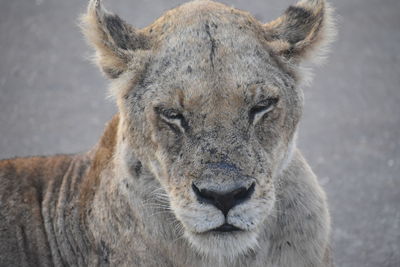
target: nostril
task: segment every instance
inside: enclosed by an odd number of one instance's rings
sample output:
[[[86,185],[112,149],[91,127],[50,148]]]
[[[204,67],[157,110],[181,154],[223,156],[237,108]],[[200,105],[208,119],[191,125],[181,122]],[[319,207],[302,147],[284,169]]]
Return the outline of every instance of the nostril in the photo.
[[[248,188],[242,187],[237,189],[232,192],[233,198],[236,200],[237,204],[238,204],[250,198],[254,191],[255,187],[255,183],[251,183],[253,184]]]
[[[214,201],[214,198],[215,196],[212,191],[207,190],[205,189],[201,189],[201,190],[194,184],[192,184],[192,188],[194,192],[198,199],[204,202],[210,202]]]
[[[195,184],[192,184],[192,188],[196,196],[199,197],[201,196],[200,190],[198,188]]]
[[[201,196],[201,193],[197,186],[194,184],[192,184],[192,188],[196,196],[199,197]]]

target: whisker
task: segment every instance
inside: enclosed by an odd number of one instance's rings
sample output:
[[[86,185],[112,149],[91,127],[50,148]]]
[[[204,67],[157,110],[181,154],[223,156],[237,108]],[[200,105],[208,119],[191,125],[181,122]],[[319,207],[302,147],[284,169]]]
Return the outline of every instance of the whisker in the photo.
[[[171,212],[166,210],[165,211],[161,211],[150,214],[150,218],[151,217],[162,214],[171,214]]]

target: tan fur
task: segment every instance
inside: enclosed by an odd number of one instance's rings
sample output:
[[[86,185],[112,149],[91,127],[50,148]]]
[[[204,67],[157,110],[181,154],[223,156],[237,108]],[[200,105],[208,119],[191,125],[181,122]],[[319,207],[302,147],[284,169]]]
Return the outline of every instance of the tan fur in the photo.
[[[331,266],[329,247],[330,221],[325,195],[312,171],[296,147],[296,130],[302,113],[303,95],[298,87],[301,63],[307,56],[318,54],[318,49],[329,40],[327,32],[331,27],[329,8],[324,0],[304,0],[287,10],[283,16],[264,26],[247,13],[210,1],[192,1],[168,12],[145,29],[136,29],[104,9],[99,0],[92,0],[82,20],[83,32],[96,51],[96,62],[111,81],[111,91],[117,101],[119,112],[108,125],[99,143],[88,153],[80,155],[26,158],[0,161],[0,266],[223,266],[314,267]],[[255,192],[223,214],[217,206],[199,199],[194,188],[227,192],[239,186],[248,190],[253,186]],[[211,231],[226,222],[242,230],[226,233]]]

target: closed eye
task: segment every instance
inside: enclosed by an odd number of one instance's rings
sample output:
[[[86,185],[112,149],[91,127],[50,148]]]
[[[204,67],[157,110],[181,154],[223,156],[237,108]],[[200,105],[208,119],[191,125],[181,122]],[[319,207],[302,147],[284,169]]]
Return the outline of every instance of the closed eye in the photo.
[[[255,123],[260,119],[266,114],[272,110],[273,110],[277,103],[279,99],[277,98],[270,98],[263,100],[258,103],[252,108],[250,109],[249,114],[249,119],[250,123]]]
[[[188,125],[183,115],[176,110],[172,109],[168,109],[161,107],[155,107],[154,109],[161,119],[170,126],[172,130],[177,131],[184,132],[188,129]]]

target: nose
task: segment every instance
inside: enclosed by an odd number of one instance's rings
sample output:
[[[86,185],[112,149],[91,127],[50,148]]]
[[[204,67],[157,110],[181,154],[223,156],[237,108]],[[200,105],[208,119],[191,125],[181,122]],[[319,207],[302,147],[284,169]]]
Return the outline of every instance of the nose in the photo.
[[[239,204],[249,199],[254,191],[255,183],[252,183],[250,187],[246,188],[247,187],[238,187],[228,192],[224,192],[213,190],[203,189],[199,189],[193,182],[192,186],[193,190],[196,195],[199,202],[208,203],[213,205],[222,211],[225,216],[227,215],[230,209]]]

